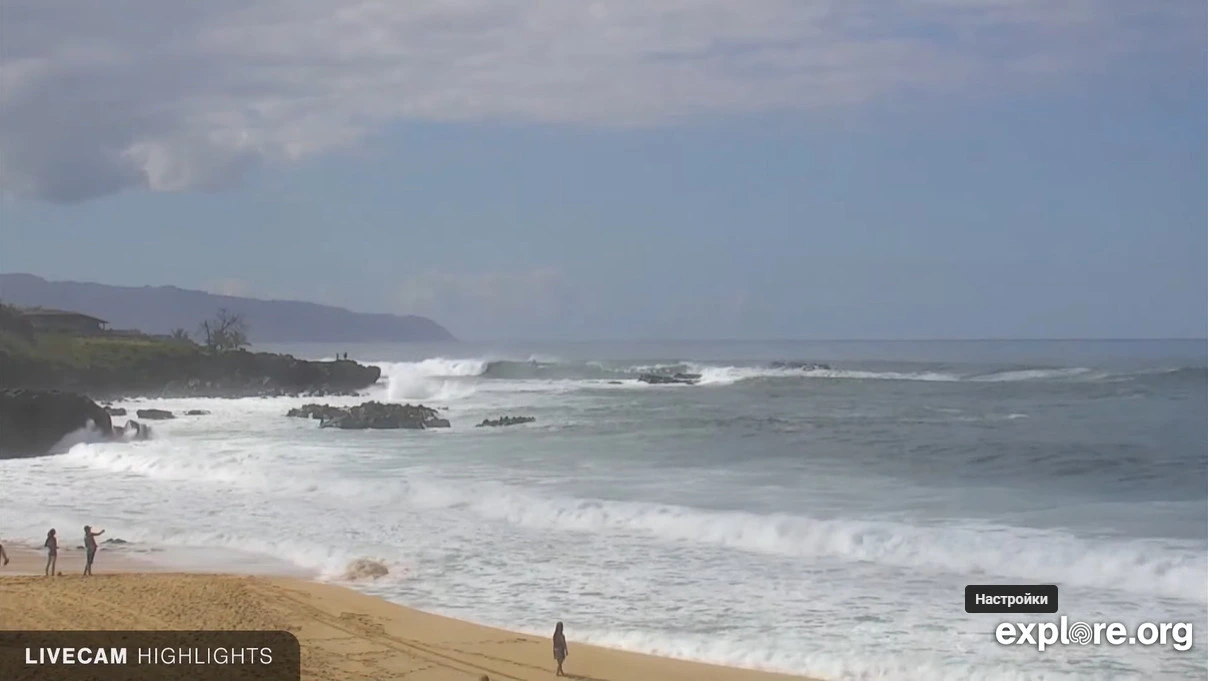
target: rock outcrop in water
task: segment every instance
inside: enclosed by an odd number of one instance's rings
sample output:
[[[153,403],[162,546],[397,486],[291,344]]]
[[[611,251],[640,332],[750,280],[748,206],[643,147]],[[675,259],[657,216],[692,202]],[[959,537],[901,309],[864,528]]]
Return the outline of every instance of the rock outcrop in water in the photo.
[[[111,418],[106,410],[87,397],[78,394],[56,391],[18,390],[0,390],[0,458],[11,458],[39,456],[49,453],[52,447],[66,436],[91,424],[101,437],[111,437],[113,433]]]
[[[318,419],[322,428],[357,429],[416,429],[447,428],[451,426],[448,420],[440,417],[437,410],[421,405],[383,403],[372,401],[349,407],[341,407],[324,404],[309,404],[290,410],[286,416],[303,418]]]
[[[389,571],[387,567],[382,561],[365,558],[358,558],[347,565],[342,578],[347,581],[352,581],[375,580],[388,575]]]
[[[535,417],[525,416],[502,416],[496,419],[485,419],[475,427],[502,427],[532,423],[536,421]]]
[[[143,419],[150,420],[169,420],[177,418],[171,411],[160,409],[140,409],[136,411],[136,416]]]
[[[326,404],[320,404],[310,403],[297,408],[291,408],[285,416],[298,418],[317,419],[321,420],[335,418],[340,416],[345,412],[346,408],[333,406]]]
[[[130,418],[123,426],[113,426],[113,435],[114,439],[125,441],[138,441],[150,439],[152,435],[151,427]]]
[[[670,374],[648,373],[643,373],[638,376],[637,381],[650,384],[682,384],[693,385],[699,382],[702,374],[690,373],[678,373]]]

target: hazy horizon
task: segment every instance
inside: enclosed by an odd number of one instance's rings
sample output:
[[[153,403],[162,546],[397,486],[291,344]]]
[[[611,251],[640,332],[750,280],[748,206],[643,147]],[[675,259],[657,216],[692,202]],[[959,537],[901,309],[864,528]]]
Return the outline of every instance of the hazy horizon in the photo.
[[[1029,342],[1208,342],[1208,336],[1166,337],[942,337],[763,337],[737,338],[715,337],[656,337],[624,336],[579,338],[505,337],[478,337],[468,338],[455,335],[456,339],[442,343],[539,343],[589,344],[600,342],[618,342],[644,344],[677,343],[689,344],[708,343],[748,344],[793,342],[814,343],[930,343]],[[353,308],[299,299],[277,298],[257,298],[253,296],[232,296],[265,302],[298,302],[329,306],[364,314],[400,314],[389,311]],[[381,343],[377,341],[331,342],[313,341],[317,345],[362,345]],[[184,288],[171,284],[153,283],[140,286],[156,288]],[[48,279],[46,280],[119,286],[104,282]],[[30,272],[0,272],[0,276],[7,274],[41,276]],[[282,345],[277,340],[252,345]],[[434,321],[441,325],[440,318],[430,317]],[[4,302],[2,290],[0,292],[0,303]],[[300,344],[309,344],[309,341],[296,341]],[[431,341],[416,341],[424,344]],[[135,288],[141,287],[120,285]]]

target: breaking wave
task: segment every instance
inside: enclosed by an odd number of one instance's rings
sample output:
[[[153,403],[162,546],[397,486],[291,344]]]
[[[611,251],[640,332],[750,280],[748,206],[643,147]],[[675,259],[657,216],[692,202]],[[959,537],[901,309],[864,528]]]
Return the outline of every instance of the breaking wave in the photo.
[[[482,375],[489,364],[484,360],[432,358],[417,362],[400,362],[379,364],[386,382],[386,396],[390,401],[427,400],[447,401],[468,397],[477,391],[472,379]]]
[[[233,453],[211,458],[192,458],[170,448],[84,444],[76,446],[61,463],[161,479],[206,481],[265,494],[337,502],[355,497],[367,511],[398,508],[400,504],[420,512],[435,511],[472,514],[475,518],[543,531],[600,534],[643,535],[663,542],[709,545],[749,553],[882,564],[906,569],[1052,581],[1065,585],[1128,592],[1208,603],[1208,590],[1202,577],[1208,570],[1208,555],[1200,543],[1171,539],[1086,539],[1057,530],[981,524],[929,524],[732,511],[645,502],[540,495],[499,483],[460,483],[418,474],[382,480],[287,478],[259,466],[255,458]],[[296,564],[332,577],[342,574],[351,560],[365,556],[291,545],[276,550]],[[179,536],[129,536],[133,539],[263,552],[257,540],[234,535],[185,533]]]
[[[638,532],[669,541],[706,543],[743,551],[800,557],[816,557],[872,562],[906,568],[1055,580],[1066,585],[1118,590],[1208,602],[1203,576],[1208,569],[1208,557],[1201,548],[1163,541],[1087,541],[1058,532],[1002,526],[923,526],[892,522],[813,518],[794,515],[768,515],[632,502],[535,497],[499,488],[488,494],[481,490],[466,495],[450,490],[415,489],[413,501],[469,508],[485,517],[534,528],[581,532]]]
[[[382,368],[386,397],[391,400],[455,400],[473,395],[486,381],[575,382],[587,385],[619,384],[637,387],[649,387],[636,380],[643,374],[687,374],[697,376],[695,384],[705,386],[724,386],[752,380],[784,380],[805,379],[996,383],[1031,382],[1091,382],[1141,380],[1146,381],[1187,381],[1208,382],[1208,367],[1194,366],[1122,372],[1112,372],[1086,367],[1010,367],[976,371],[920,366],[889,369],[816,365],[791,366],[793,362],[771,362],[755,364],[734,364],[672,361],[639,364],[614,361],[566,361],[532,358],[525,360],[478,358],[451,358],[437,357],[415,362],[393,362],[376,364]]]

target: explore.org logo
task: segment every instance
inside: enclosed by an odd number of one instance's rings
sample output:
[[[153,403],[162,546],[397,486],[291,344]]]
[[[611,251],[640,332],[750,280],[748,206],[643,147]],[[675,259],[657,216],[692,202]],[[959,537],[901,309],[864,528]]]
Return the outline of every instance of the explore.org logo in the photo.
[[[1035,645],[1040,652],[1053,645],[1118,645],[1169,646],[1176,651],[1183,652],[1193,648],[1193,627],[1191,623],[1160,623],[1142,622],[1131,633],[1128,626],[1119,622],[1102,623],[1069,622],[1067,616],[1062,615],[1057,622],[1039,622],[1023,623],[1001,622],[995,629],[995,639],[1001,645]]]

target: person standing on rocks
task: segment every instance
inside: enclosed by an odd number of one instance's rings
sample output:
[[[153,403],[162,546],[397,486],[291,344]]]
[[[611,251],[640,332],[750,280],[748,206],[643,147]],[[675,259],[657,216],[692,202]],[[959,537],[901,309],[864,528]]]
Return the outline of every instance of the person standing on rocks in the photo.
[[[57,565],[57,551],[58,547],[56,534],[56,530],[53,528],[48,531],[47,537],[44,543],[44,547],[48,550],[48,557],[45,572],[45,576],[54,576]]]
[[[95,538],[105,533],[103,529],[94,533],[89,525],[84,525],[86,557],[86,563],[83,574],[86,576],[92,576],[92,566],[98,546]]]

